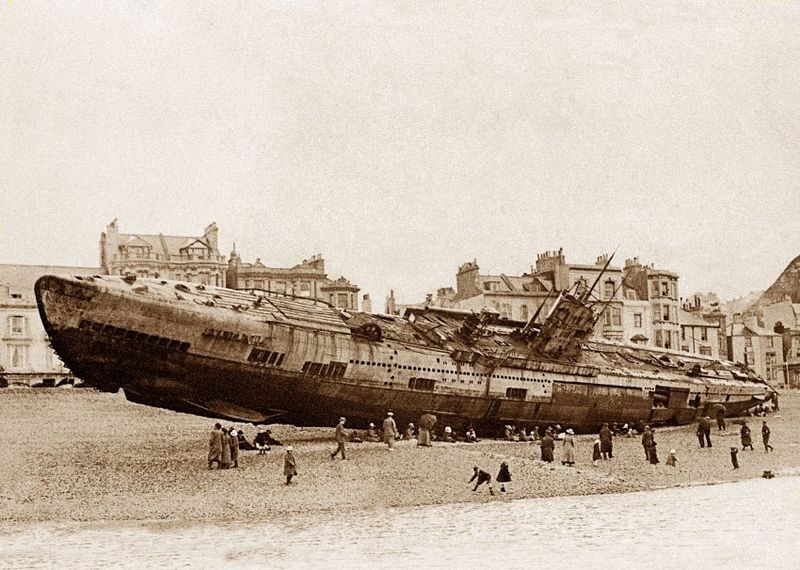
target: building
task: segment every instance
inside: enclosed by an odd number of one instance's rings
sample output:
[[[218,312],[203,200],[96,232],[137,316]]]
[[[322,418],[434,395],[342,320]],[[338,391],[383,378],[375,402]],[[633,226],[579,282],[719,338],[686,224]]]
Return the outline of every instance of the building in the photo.
[[[646,345],[652,343],[653,339],[653,323],[652,308],[650,302],[646,300],[640,300],[636,298],[635,293],[623,286],[623,293],[625,296],[622,303],[622,314],[623,342],[641,345]]]
[[[290,268],[277,268],[265,266],[258,257],[254,263],[243,263],[235,250],[230,253],[226,274],[227,286],[233,289],[258,290],[321,300],[341,309],[358,310],[358,296],[359,288],[343,276],[335,280],[329,279],[325,272],[324,260],[320,254],[313,256]]]
[[[736,316],[726,332],[728,353],[728,360],[747,365],[768,382],[773,384],[784,383],[782,339],[780,335],[759,326],[751,319],[743,323],[740,316]]]
[[[680,347],[682,351],[708,356],[716,359],[720,359],[720,340],[719,342],[720,332],[719,323],[707,320],[698,313],[680,309],[678,318],[681,331],[681,342]]]
[[[503,318],[526,322],[538,312],[541,320],[546,315],[561,293],[571,292],[580,294],[595,286],[591,298],[596,301],[596,310],[599,321],[595,331],[596,336],[618,341],[623,341],[622,306],[622,271],[618,268],[607,266],[608,256],[600,256],[593,265],[571,264],[567,263],[562,249],[539,254],[535,265],[531,267],[531,272],[521,275],[493,274],[482,274],[475,260],[462,264],[457,271],[455,294],[450,287],[439,289],[435,300],[430,298],[420,305],[445,306],[465,310],[479,311],[485,308],[495,309]]]
[[[800,388],[800,304],[787,300],[762,306],[764,328],[781,335],[782,341],[782,352],[784,360],[784,370],[785,386],[795,388]]]
[[[103,273],[99,267],[76,267],[33,265],[12,265],[0,264],[0,383],[5,384],[19,383],[31,386],[40,383],[56,385],[61,382],[74,380],[71,374],[52,349],[40,318],[34,295],[34,284],[39,277],[49,274],[91,275]]]
[[[631,300],[644,300],[649,301],[652,313],[653,333],[653,338],[648,344],[668,349],[678,350],[681,346],[680,341],[681,329],[679,321],[679,315],[680,303],[678,293],[678,275],[670,271],[657,269],[653,266],[645,266],[640,263],[638,257],[625,260],[625,265],[623,270],[627,297]]]
[[[100,237],[100,264],[106,274],[132,275],[143,277],[157,277],[224,287],[227,266],[224,256],[220,255],[218,244],[218,228],[213,222],[205,228],[202,236],[185,236],[137,234],[120,234],[116,218],[107,227]]]

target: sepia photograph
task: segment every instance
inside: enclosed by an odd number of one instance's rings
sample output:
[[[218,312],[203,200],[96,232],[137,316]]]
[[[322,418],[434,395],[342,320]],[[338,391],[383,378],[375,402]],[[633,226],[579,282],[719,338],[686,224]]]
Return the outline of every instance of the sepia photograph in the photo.
[[[800,3],[788,1],[416,1],[0,0],[0,476],[0,568],[565,568],[794,568],[800,562],[800,231]]]

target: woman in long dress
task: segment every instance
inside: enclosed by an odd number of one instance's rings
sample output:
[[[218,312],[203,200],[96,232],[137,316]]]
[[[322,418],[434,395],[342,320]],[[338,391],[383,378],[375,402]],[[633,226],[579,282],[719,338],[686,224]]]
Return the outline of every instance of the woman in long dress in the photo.
[[[572,466],[575,462],[575,444],[574,433],[572,429],[567,429],[565,435],[563,442],[563,450],[562,465]]]

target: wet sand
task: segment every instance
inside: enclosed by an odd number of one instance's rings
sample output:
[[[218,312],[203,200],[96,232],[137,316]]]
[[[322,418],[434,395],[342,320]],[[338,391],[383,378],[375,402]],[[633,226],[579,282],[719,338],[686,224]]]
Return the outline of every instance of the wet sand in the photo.
[[[295,428],[291,426],[270,426],[275,437],[294,446],[299,474],[291,487],[283,485],[283,448],[275,447],[266,456],[243,451],[240,469],[207,471],[207,439],[213,420],[132,404],[122,397],[83,389],[0,389],[0,429],[5,441],[0,450],[0,521],[96,521],[117,520],[210,521],[259,521],[296,513],[317,513],[470,502],[508,501],[513,499],[622,492],[750,479],[769,469],[778,475],[798,472],[800,459],[800,393],[782,392],[780,412],[767,415],[775,451],[767,455],[761,446],[760,418],[746,418],[753,433],[754,451],[739,451],[740,470],[731,470],[729,446],[740,447],[739,426],[728,420],[728,432],[712,431],[713,448],[699,449],[694,426],[656,429],[660,465],[647,465],[639,438],[614,438],[614,459],[591,465],[593,436],[578,436],[575,467],[561,466],[561,446],[557,441],[555,464],[541,463],[537,444],[485,440],[477,444],[436,444],[431,448],[417,448],[415,441],[397,443],[392,453],[381,443],[347,444],[348,461],[331,460],[329,454],[335,447],[332,428]],[[501,461],[508,461],[513,480],[510,494],[490,496],[485,486],[475,493],[467,482],[475,464],[496,476]],[[669,449],[676,448],[679,461],[675,469],[664,464]],[[222,423],[244,429],[250,441],[256,433],[252,425]]]

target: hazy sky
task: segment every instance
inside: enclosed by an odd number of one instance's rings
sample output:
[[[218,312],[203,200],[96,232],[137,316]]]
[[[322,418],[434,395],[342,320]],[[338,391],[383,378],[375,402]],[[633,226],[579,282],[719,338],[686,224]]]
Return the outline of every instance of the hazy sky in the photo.
[[[285,267],[321,251],[331,278],[344,274],[371,295],[377,310],[391,287],[401,302],[415,302],[440,286],[454,285],[458,265],[474,258],[485,272],[521,273],[529,269],[538,252],[563,247],[569,262],[588,263],[619,245],[618,262],[633,256],[679,273],[681,294],[714,289],[724,298],[767,287],[800,251],[800,4],[791,2],[514,3],[488,2],[150,2],[1,0],[0,11],[0,263],[97,264],[99,234],[116,217],[123,233],[200,234],[207,223],[217,221],[226,255],[234,241],[244,260]]]

